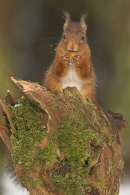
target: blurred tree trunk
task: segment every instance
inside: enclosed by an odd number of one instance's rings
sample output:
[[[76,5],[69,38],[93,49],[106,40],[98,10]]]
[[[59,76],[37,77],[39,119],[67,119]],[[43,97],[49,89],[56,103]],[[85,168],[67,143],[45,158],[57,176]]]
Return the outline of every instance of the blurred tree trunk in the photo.
[[[4,101],[0,101],[3,108],[6,121],[6,126],[0,124],[0,135],[8,148],[12,154],[14,170],[15,170],[18,180],[27,188],[31,195],[41,194],[52,195],[70,195],[74,194],[91,195],[98,195],[111,194],[118,195],[119,191],[121,173],[123,168],[123,160],[121,154],[120,130],[128,124],[124,121],[121,114],[106,113],[97,104],[93,103],[89,100],[83,101],[81,96],[75,88],[68,88],[61,92],[52,92],[45,89],[37,83],[32,83],[12,78],[13,82],[18,86],[24,95],[18,103],[8,91]]]

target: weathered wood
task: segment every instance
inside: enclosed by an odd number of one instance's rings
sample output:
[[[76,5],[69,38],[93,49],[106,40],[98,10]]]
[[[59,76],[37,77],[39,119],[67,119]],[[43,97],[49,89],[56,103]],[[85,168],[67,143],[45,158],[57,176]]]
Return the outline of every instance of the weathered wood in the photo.
[[[13,164],[17,177],[23,185],[27,188],[31,195],[98,195],[118,195],[119,191],[121,173],[123,168],[123,161],[121,153],[121,143],[120,139],[121,133],[121,129],[128,125],[127,123],[123,118],[121,114],[115,114],[111,112],[106,112],[96,103],[92,102],[89,100],[84,101],[76,88],[68,88],[61,92],[53,92],[44,88],[37,83],[33,83],[13,78],[10,79],[17,85],[23,94],[23,96],[18,104],[9,91],[8,91],[4,103],[1,99],[0,103],[3,108],[6,121],[5,126],[1,124],[0,127],[0,135],[12,154],[13,160]]]

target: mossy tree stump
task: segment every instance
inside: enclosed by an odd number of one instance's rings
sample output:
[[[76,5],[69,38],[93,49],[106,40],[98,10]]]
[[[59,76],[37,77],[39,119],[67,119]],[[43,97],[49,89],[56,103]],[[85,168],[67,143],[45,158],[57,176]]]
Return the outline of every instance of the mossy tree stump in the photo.
[[[17,85],[23,94],[23,97],[17,102],[13,97],[9,91],[8,91],[4,101],[0,101],[4,111],[6,124],[4,125],[0,124],[0,135],[11,153],[13,162],[13,166],[18,179],[25,188],[29,191],[31,195],[118,195],[119,191],[121,173],[123,168],[123,161],[121,153],[121,140],[120,142],[121,129],[127,125],[121,114],[108,113],[102,110],[101,107],[89,100],[84,101],[80,95],[76,88],[67,88],[62,92],[53,92],[44,88],[38,84],[12,78],[13,82]]]

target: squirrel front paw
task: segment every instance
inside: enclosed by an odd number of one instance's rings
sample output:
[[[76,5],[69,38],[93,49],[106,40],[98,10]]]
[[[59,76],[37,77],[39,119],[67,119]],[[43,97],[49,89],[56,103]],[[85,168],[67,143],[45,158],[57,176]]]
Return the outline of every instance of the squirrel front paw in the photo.
[[[78,55],[76,55],[72,58],[74,63],[78,65],[82,62],[82,56]]]
[[[70,57],[67,55],[61,55],[61,58],[62,62],[66,63],[67,64],[71,63],[70,62]]]
[[[62,62],[67,63],[65,64],[71,65],[76,64],[77,65],[81,63],[82,61],[82,56],[78,55],[76,55],[70,56],[66,54],[67,55],[61,55],[61,58]]]

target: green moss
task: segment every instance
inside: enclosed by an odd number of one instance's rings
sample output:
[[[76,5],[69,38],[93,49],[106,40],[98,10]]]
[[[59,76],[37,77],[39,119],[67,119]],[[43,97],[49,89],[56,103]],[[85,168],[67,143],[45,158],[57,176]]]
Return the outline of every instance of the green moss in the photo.
[[[25,186],[26,186],[28,182],[29,184],[32,188],[36,188],[38,185],[42,185],[43,183],[44,182],[40,179],[37,179],[33,180],[29,178],[26,178],[21,176],[18,178],[22,185],[23,184]]]
[[[43,181],[39,179],[35,179],[37,180],[30,180],[30,184],[32,188],[36,188],[38,184],[39,185],[42,185],[43,183]]]
[[[42,164],[42,169],[43,167],[46,168],[46,165],[51,163],[53,162],[57,162],[56,155],[57,150],[56,147],[56,136],[53,134],[48,134],[47,137],[49,141],[48,142],[48,143],[44,149],[40,148],[39,150],[39,154],[37,158],[39,159],[39,163],[41,163],[41,159],[42,159],[44,160]]]
[[[124,162],[121,156],[117,156],[116,158],[113,158],[109,160],[109,171],[112,178],[115,177],[114,183],[113,186],[113,195],[117,195],[119,192],[119,180],[118,178],[121,173],[121,170],[122,172],[124,166]]]
[[[60,163],[60,167],[56,170],[55,171],[53,175],[53,181],[57,186],[65,191],[65,195],[69,195],[76,194],[74,195],[83,194],[91,191],[91,187],[86,185],[86,180],[90,173],[90,170],[89,165],[91,164],[93,147],[94,147],[96,152],[96,146],[97,148],[97,154],[98,152],[98,146],[102,143],[102,139],[100,135],[91,129],[90,128],[87,123],[87,118],[85,114],[81,113],[75,109],[74,109],[70,111],[69,118],[65,120],[63,120],[59,129],[58,128],[58,133],[59,147],[60,151],[67,154],[66,157],[65,161],[64,161]],[[90,142],[91,139],[91,144]]]
[[[26,171],[33,168],[34,164],[38,163],[40,167],[39,171],[35,170],[35,174],[38,176],[39,173],[41,168],[47,166],[48,163],[55,162],[56,160],[56,143],[55,139],[56,139],[54,134],[47,134],[46,131],[46,127],[45,125],[47,120],[47,116],[34,101],[32,101],[24,97],[24,98],[20,99],[18,103],[19,103],[19,106],[9,106],[9,110],[12,114],[12,116],[10,120],[12,121],[16,128],[16,133],[12,128],[12,134],[11,138],[13,149],[13,154],[12,156],[14,168],[17,164],[19,164],[22,170]],[[46,136],[48,140],[48,144],[43,148],[40,147],[40,145],[44,139]],[[21,182],[24,184],[25,182],[23,178],[20,178]],[[36,185],[39,182],[35,182]]]

